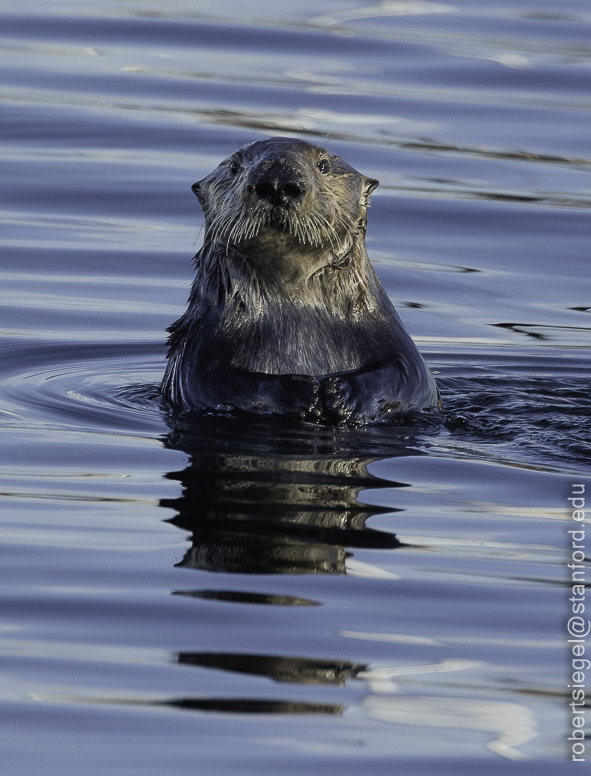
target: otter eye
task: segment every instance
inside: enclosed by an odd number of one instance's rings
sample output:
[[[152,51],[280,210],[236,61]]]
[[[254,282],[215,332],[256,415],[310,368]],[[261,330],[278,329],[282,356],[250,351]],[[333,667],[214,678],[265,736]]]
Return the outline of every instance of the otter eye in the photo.
[[[323,159],[318,162],[317,166],[321,173],[324,174],[328,173],[330,169],[330,164],[328,160],[327,159]]]
[[[235,160],[233,160],[230,166],[230,171],[232,175],[236,175],[239,171],[240,167],[239,163]]]

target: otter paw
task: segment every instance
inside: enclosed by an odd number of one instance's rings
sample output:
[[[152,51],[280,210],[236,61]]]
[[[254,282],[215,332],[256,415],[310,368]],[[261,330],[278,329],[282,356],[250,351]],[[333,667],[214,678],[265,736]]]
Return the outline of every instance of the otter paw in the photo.
[[[305,418],[310,415],[314,416],[318,414],[319,397],[320,387],[319,381],[315,377],[303,375],[287,375],[285,378],[284,390],[285,394],[285,403],[289,410],[290,414],[295,414],[301,418]]]
[[[327,377],[322,380],[321,384],[323,405],[324,405],[326,412],[329,416],[336,416],[339,421],[344,421],[350,418],[353,412],[353,408],[351,402],[351,387],[348,381],[340,377]]]

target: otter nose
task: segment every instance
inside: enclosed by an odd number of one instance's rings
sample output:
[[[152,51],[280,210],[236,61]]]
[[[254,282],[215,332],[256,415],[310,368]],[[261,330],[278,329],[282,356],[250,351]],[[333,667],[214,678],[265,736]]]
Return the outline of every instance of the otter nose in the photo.
[[[274,206],[285,206],[297,199],[303,194],[304,188],[303,184],[291,171],[282,169],[274,169],[261,176],[255,182],[253,187],[254,191],[259,198],[266,200]]]

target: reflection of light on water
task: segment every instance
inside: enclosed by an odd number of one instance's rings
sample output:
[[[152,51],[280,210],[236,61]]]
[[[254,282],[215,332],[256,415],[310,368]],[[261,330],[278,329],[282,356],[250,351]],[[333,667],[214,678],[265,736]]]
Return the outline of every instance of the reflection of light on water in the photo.
[[[323,27],[331,27],[347,21],[358,19],[389,16],[416,15],[447,13],[453,13],[457,11],[455,6],[439,3],[420,0],[384,0],[380,4],[361,8],[344,10],[340,12],[314,17],[308,22]]]
[[[391,680],[397,677],[420,674],[429,674],[454,671],[468,670],[486,665],[483,661],[455,659],[445,659],[435,664],[408,666],[388,667],[377,668],[359,672],[355,677],[369,683],[373,692],[395,692],[399,689]]]
[[[337,631],[336,635],[346,638],[350,638],[374,641],[383,641],[391,643],[434,646],[440,646],[442,642],[429,638],[411,635],[401,634],[379,633],[370,633],[341,630]]]
[[[399,575],[387,571],[375,565],[368,564],[349,557],[346,562],[346,571],[348,575],[356,577],[386,579],[391,580],[400,579]]]
[[[399,692],[399,687],[394,680],[397,677],[404,677],[409,675],[428,674],[468,670],[486,665],[483,661],[455,659],[444,659],[437,663],[424,665],[375,668],[360,672],[356,675],[357,679],[367,682],[371,691],[378,694]]]
[[[563,648],[563,642],[558,639],[515,639],[484,637],[450,636],[439,636],[435,639],[405,634],[383,633],[374,633],[342,630],[335,633],[340,637],[382,642],[431,646],[440,646],[446,644],[467,644],[523,648],[528,650],[535,649],[552,649]],[[410,673],[411,669],[404,671]]]
[[[512,69],[523,69],[533,66],[533,62],[531,58],[523,54],[517,53],[498,51],[485,51],[466,47],[464,50],[450,49],[444,51],[445,55],[492,61]]]
[[[492,504],[489,502],[479,502],[473,501],[467,508],[466,512],[493,514],[501,516],[520,517],[566,521],[568,522],[570,518],[566,511],[562,512],[552,508],[537,507],[507,506],[500,504]],[[531,548],[541,549],[542,548],[531,544]],[[591,522],[591,518],[581,522],[587,523]]]
[[[389,723],[436,728],[457,728],[482,731],[497,734],[497,738],[487,744],[488,749],[508,759],[519,760],[529,757],[513,747],[527,742],[538,735],[534,715],[527,707],[513,703],[452,697],[384,697],[381,693],[397,693],[399,688],[393,679],[409,675],[471,670],[486,665],[481,661],[454,659],[445,659],[435,664],[376,668],[359,672],[355,678],[368,682],[371,692],[381,694],[368,697],[363,704],[373,718]],[[412,638],[414,643],[438,642],[391,634],[393,639],[401,643],[411,643],[407,639]],[[356,634],[362,638],[380,636],[383,634]],[[349,635],[345,632],[339,635]]]
[[[487,744],[487,748],[495,753],[512,760],[525,760],[529,757],[513,747],[530,741],[538,735],[533,714],[529,709],[518,704],[493,701],[484,701],[459,698],[427,697],[386,697],[372,696],[364,701],[364,706],[373,718],[389,723],[417,726],[423,728],[457,728],[481,731],[496,734],[497,738]]]
[[[410,135],[425,134],[436,131],[439,127],[438,123],[408,119],[402,116],[383,114],[351,113],[312,108],[300,108],[295,113],[295,117],[301,120],[302,126],[306,129],[317,129],[324,125],[329,129],[334,125],[343,125],[349,127],[353,125],[386,125],[390,130],[395,129],[400,134]],[[295,80],[314,81],[315,77],[314,72],[309,69],[299,68],[284,72],[286,76]],[[331,65],[327,70],[335,70]],[[336,84],[339,80],[334,78]]]

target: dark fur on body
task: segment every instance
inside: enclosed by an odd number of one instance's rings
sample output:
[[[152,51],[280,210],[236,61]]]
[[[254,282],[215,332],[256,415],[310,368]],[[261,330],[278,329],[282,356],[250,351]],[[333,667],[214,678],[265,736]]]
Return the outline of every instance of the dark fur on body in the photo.
[[[193,188],[203,208],[206,222],[204,245],[195,257],[196,273],[186,313],[170,327],[168,364],[162,385],[163,396],[174,409],[231,408],[261,414],[281,414],[334,422],[380,422],[406,412],[439,408],[436,384],[372,269],[365,248],[366,215],[369,197],[378,182],[361,175],[337,156],[301,140],[274,138],[244,146]]]

